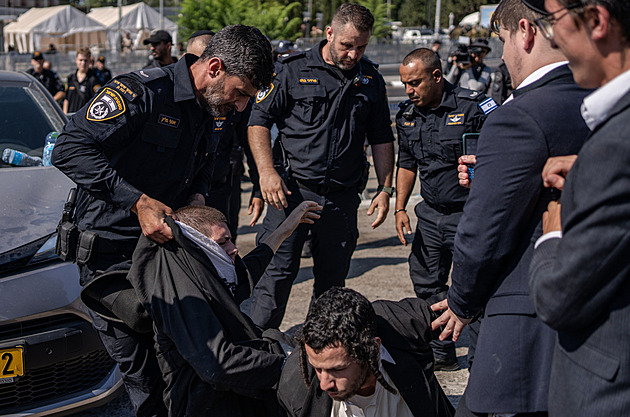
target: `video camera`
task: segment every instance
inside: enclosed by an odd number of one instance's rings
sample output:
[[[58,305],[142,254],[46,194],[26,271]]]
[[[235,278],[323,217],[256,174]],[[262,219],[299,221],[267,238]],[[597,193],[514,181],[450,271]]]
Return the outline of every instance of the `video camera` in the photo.
[[[449,55],[450,58],[449,61],[452,61],[454,58],[458,64],[462,64],[466,65],[471,63],[471,55],[469,49],[466,45],[462,44],[456,44],[453,49]]]

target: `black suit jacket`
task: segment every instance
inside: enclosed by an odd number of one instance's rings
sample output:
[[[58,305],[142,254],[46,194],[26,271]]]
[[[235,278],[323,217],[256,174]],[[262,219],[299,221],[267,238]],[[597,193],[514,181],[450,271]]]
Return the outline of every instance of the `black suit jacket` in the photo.
[[[377,318],[377,333],[396,364],[384,361],[382,365],[413,414],[419,417],[449,417],[454,414],[454,410],[433,373],[433,355],[429,343],[432,338],[430,326],[433,317],[427,301],[415,298],[402,300],[398,302],[388,301],[377,301],[373,303]],[[332,400],[329,395],[322,391],[319,386],[319,381],[313,369],[309,367],[310,388],[306,387],[301,373],[299,361],[299,351],[297,350],[288,359],[282,373],[278,389],[278,398],[287,415],[293,417],[329,417],[332,409]]]
[[[543,187],[541,176],[542,168],[549,157],[577,153],[589,132],[578,110],[587,91],[576,86],[569,68],[565,65],[551,71],[535,83],[514,92],[515,98],[494,111],[486,121],[480,135],[474,180],[455,239],[452,285],[448,293],[449,307],[459,316],[471,316],[485,309],[466,395],[468,408],[475,412],[518,413],[546,411],[549,375],[555,334],[537,318],[528,289],[528,269],[535,241],[542,234],[541,217],[553,195],[551,191]]]
[[[174,239],[162,245],[141,236],[133,256],[132,268],[128,276],[141,302],[153,320],[156,342],[157,358],[167,386],[164,395],[170,416],[220,417],[250,416],[271,417],[277,414],[274,388],[279,378],[284,359],[281,347],[262,338],[261,332],[250,319],[239,310],[239,303],[248,297],[273,255],[273,251],[264,244],[256,248],[242,260],[237,259],[238,286],[234,297],[220,278],[213,264],[199,247],[183,235],[179,228],[169,216],[166,220],[173,233]]]
[[[531,288],[537,312],[544,321],[558,331],[558,340],[554,354],[550,388],[550,411],[554,416],[567,417],[630,416],[630,164],[628,158],[630,154],[630,94],[626,94],[614,107],[607,121],[596,128],[582,149],[566,180],[562,196],[562,238],[546,241],[536,249],[531,266]]]

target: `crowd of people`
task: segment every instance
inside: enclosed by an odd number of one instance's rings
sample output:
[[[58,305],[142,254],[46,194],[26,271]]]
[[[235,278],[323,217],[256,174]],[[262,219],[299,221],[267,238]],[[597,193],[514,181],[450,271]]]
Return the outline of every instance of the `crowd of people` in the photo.
[[[112,78],[102,61],[91,71],[89,50],[77,51],[76,68],[63,92],[39,53],[33,54],[33,72],[73,115],[56,141],[52,163],[77,184],[78,195],[70,226],[61,224],[59,238],[66,258],[77,262],[86,305],[105,348],[117,363],[137,416],[299,416],[303,417],[428,416],[630,416],[629,332],[630,269],[626,259],[629,206],[625,116],[630,110],[630,4],[621,0],[502,0],[491,18],[492,29],[503,43],[504,72],[513,90],[494,101],[491,73],[482,62],[489,45],[477,39],[445,67],[437,52],[440,45],[412,50],[398,67],[408,99],[400,104],[393,135],[384,79],[374,63],[365,58],[375,17],[365,7],[347,2],[337,9],[321,43],[307,51],[272,53],[272,44],[257,28],[241,25],[195,32],[179,61],[170,56],[171,36],[158,30],[148,39],[154,59],[146,68]],[[404,246],[411,240],[409,271],[416,298],[371,303],[356,291],[343,288],[356,245],[359,198],[367,180],[366,146],[371,148],[378,186],[367,212],[375,229],[384,223],[393,197],[396,234]],[[315,288],[306,320],[295,336],[279,332],[305,241],[310,236]],[[266,211],[254,250],[241,258],[235,245],[244,154],[255,186],[249,206],[253,226]],[[470,328],[469,381],[456,411],[433,373],[459,369],[454,346],[466,325]],[[415,206],[416,228],[406,210],[417,176],[423,200]]]

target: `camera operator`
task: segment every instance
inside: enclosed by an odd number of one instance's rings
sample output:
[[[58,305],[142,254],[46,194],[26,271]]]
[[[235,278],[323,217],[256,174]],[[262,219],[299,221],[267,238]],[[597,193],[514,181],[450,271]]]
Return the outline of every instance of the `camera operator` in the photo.
[[[486,93],[490,85],[492,72],[491,68],[484,64],[483,59],[491,50],[486,39],[477,39],[467,46],[459,44],[449,58],[449,60],[452,64],[450,69],[445,78],[450,83],[479,92]]]

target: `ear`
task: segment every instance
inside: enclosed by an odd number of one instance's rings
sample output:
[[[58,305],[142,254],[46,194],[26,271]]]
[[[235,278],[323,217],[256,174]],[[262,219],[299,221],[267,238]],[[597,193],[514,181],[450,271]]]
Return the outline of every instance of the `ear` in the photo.
[[[208,67],[208,74],[209,74],[211,78],[213,78],[219,75],[220,70],[223,69],[223,64],[220,58],[216,57],[211,57],[207,63]]]
[[[584,18],[585,24],[587,29],[590,33],[593,40],[598,41],[604,39],[609,33],[611,29],[611,19],[609,11],[604,6],[598,5],[594,5],[592,6],[586,6],[589,8],[585,11]]]
[[[326,29],[326,38],[329,43],[331,43],[333,40],[333,33],[334,35],[333,29],[331,26],[327,26]]]
[[[433,70],[432,75],[433,78],[436,84],[438,84],[441,82],[442,78],[443,75],[441,70],[436,68],[436,69]]]
[[[375,343],[377,344],[379,348],[380,348],[380,347],[382,343],[382,342],[381,338],[377,336],[377,337],[374,338]]]
[[[522,39],[522,49],[528,52],[533,48],[534,44],[537,27],[527,20],[522,18],[519,22],[519,35]]]

